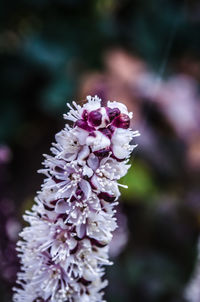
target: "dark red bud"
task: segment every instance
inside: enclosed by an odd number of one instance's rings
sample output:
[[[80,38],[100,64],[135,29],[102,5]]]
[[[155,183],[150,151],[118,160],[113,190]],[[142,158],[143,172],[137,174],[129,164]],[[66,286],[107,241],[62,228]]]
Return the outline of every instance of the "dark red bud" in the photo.
[[[128,115],[122,113],[114,119],[112,125],[118,128],[128,129],[130,125],[130,119]]]
[[[93,131],[96,129],[94,128],[89,126],[87,122],[81,119],[76,121],[74,126],[78,126],[80,128],[89,132]]]
[[[120,115],[120,110],[117,108],[112,108],[106,107],[107,114],[111,122],[115,117],[118,117],[116,116]]]
[[[99,126],[101,124],[102,120],[102,114],[97,110],[93,110],[95,111],[91,111],[89,114],[88,120],[91,125],[95,127]]]

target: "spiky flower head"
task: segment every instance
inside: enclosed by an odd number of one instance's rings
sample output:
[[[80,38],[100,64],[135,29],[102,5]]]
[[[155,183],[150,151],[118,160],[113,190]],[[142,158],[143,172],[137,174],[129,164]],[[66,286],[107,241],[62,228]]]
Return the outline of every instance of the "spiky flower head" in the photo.
[[[64,129],[56,135],[56,141],[51,149],[53,156],[45,155],[44,169],[40,170],[46,177],[42,186],[35,199],[32,211],[27,211],[23,218],[30,224],[20,234],[22,239],[18,242],[17,247],[21,261],[21,270],[18,274],[17,286],[15,289],[14,302],[97,302],[104,301],[102,289],[107,285],[107,281],[103,280],[104,266],[112,264],[108,258],[108,247],[112,237],[112,233],[117,226],[114,207],[120,194],[118,180],[127,173],[129,167],[127,161],[135,145],[129,145],[133,137],[138,135],[137,131],[133,132],[129,127],[132,113],[128,113],[126,106],[120,103],[108,101],[107,107],[101,107],[101,100],[97,97],[87,96],[87,102],[82,107],[73,102],[74,109],[68,104],[70,111],[63,117],[73,122],[73,127],[66,125]]]

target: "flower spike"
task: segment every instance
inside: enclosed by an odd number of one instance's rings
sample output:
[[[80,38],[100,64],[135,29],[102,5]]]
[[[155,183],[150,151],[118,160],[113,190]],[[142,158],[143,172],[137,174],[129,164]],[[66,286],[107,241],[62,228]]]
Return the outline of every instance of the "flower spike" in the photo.
[[[63,116],[74,123],[72,128],[68,125],[55,136],[56,141],[51,148],[53,156],[45,155],[44,168],[38,171],[46,176],[31,211],[27,211],[23,219],[30,224],[20,232],[21,240],[16,244],[21,263],[21,270],[18,275],[13,301],[18,302],[104,302],[102,289],[107,285],[107,281],[102,279],[104,272],[104,266],[113,264],[108,259],[108,248],[112,238],[112,234],[117,226],[114,208],[120,195],[118,180],[126,174],[129,167],[127,163],[129,157],[135,146],[130,144],[134,136],[140,135],[137,131],[133,132],[129,127],[132,114],[128,112],[126,106],[117,102],[108,102],[106,107],[101,107],[101,100],[97,97],[87,96],[87,102],[82,107],[73,102],[73,107],[68,104],[69,112]]]

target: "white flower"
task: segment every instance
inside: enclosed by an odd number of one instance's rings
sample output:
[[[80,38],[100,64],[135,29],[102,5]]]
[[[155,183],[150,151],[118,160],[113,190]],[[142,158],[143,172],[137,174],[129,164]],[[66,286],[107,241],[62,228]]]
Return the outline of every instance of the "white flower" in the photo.
[[[132,112],[129,113],[126,106],[123,104],[119,102],[113,101],[114,102],[108,101],[107,105],[108,107],[114,109],[112,108],[117,108],[119,109],[121,113],[126,114],[128,115],[130,119],[131,119],[133,115]]]
[[[113,153],[117,158],[122,159],[128,158],[130,155],[130,154],[137,145],[130,145],[130,143],[132,139],[134,136],[138,136],[138,132],[134,132],[128,129],[116,128],[113,134],[111,141],[111,145]]]
[[[86,140],[86,144],[91,147],[91,148],[93,152],[106,148],[110,146],[110,139],[104,135],[104,134],[99,131],[96,131],[91,134],[93,135],[88,136]]]
[[[74,133],[67,128],[56,134],[55,138],[57,143],[53,144],[53,146],[55,147],[51,148],[52,153],[54,153],[57,157],[57,158],[61,159],[61,158],[68,161],[71,161],[75,159],[81,147],[76,136],[73,134]]]
[[[130,145],[132,138],[139,134],[129,129],[130,119],[133,114],[128,113],[126,106],[117,102],[108,102],[107,107],[101,107],[101,101],[97,96],[93,97],[88,96],[87,102],[82,107],[73,102],[75,109],[69,105],[70,111],[63,117],[74,122],[73,128],[67,126],[56,135],[56,141],[51,149],[53,156],[45,155],[44,168],[38,171],[46,176],[45,180],[36,196],[32,211],[26,211],[24,218],[29,224],[20,234],[22,239],[17,243],[17,248],[21,262],[21,270],[18,274],[18,281],[19,287],[14,288],[14,302],[93,302],[104,302],[102,289],[107,285],[107,281],[103,280],[104,270],[103,266],[112,264],[108,258],[108,250],[112,235],[117,226],[114,207],[118,203],[114,201],[120,196],[118,180],[126,174],[129,167],[126,161],[134,147]]]
[[[102,212],[100,217],[99,213],[92,213],[89,215],[87,224],[86,233],[89,237],[96,239],[100,244],[105,245],[109,243],[111,241],[112,237],[112,232],[116,229],[117,225],[113,217],[110,217],[110,215],[104,212],[103,214]]]
[[[124,162],[117,162],[116,159],[110,157],[106,157],[101,160],[99,168],[96,171],[96,173],[99,177],[104,176],[111,180],[118,180],[126,174],[130,166],[131,165],[128,165]]]

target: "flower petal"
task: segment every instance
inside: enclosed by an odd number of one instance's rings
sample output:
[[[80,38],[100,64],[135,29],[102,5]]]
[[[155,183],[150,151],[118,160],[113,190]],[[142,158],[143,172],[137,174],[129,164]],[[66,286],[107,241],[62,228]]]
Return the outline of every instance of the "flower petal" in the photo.
[[[78,155],[78,158],[77,159],[79,163],[80,163],[88,157],[90,153],[89,147],[88,146],[84,146],[81,150]]]
[[[69,206],[66,201],[63,200],[65,199],[62,199],[60,200],[56,203],[55,210],[56,213],[61,214],[66,213],[66,212],[69,207]]]
[[[97,156],[96,156],[92,153],[91,153],[87,161],[88,166],[94,171],[98,168],[99,164],[99,160]]]
[[[84,194],[86,199],[88,199],[91,193],[91,187],[88,181],[84,180],[85,179],[82,179],[79,185]]]
[[[77,236],[81,239],[83,239],[85,237],[86,233],[86,224],[80,224],[76,226],[76,230]]]

